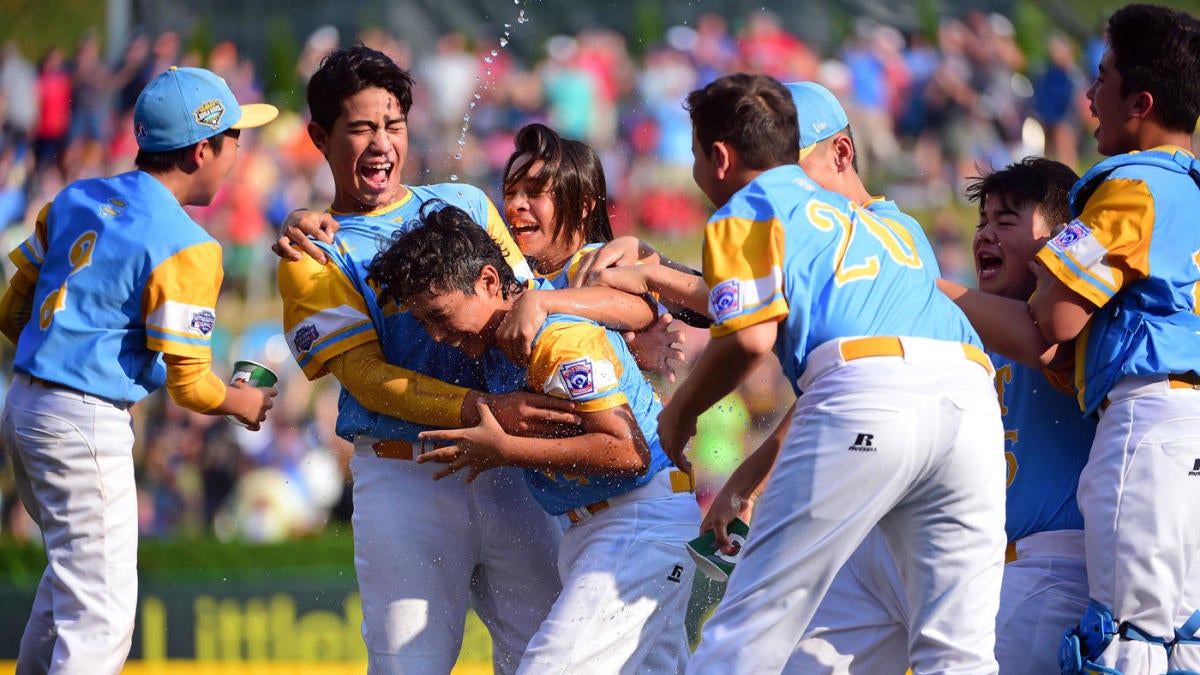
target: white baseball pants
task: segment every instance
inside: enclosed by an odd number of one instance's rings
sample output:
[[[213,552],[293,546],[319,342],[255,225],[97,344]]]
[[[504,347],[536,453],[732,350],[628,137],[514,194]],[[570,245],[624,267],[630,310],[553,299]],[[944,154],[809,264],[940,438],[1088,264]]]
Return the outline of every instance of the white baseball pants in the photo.
[[[692,492],[672,493],[667,469],[662,471],[649,483],[611,501],[610,506],[567,529],[558,559],[563,591],[546,620],[531,641],[518,673],[525,674],[598,675],[662,675],[682,672],[690,656],[685,619],[696,568],[684,546],[699,533],[700,511]]]
[[[18,373],[8,391],[1,424],[5,448],[10,454],[19,495],[32,518],[41,527],[48,563],[37,590],[32,611],[21,641],[16,673],[107,674],[120,673],[131,647],[138,591],[137,564],[138,527],[131,418],[126,408],[75,390],[44,385]]]
[[[704,629],[701,643],[687,672],[780,673],[808,626],[833,577],[876,524],[896,557],[910,610],[910,655],[914,673],[995,673],[994,630],[1005,548],[1003,431],[990,371],[964,355],[961,344],[901,337],[905,354],[844,360],[836,340],[812,351],[789,432],[758,507],[748,541],[722,602]]]
[[[492,636],[495,673],[514,673],[528,642],[552,606],[561,586],[554,565],[563,528],[560,519],[549,516],[534,500],[519,469],[501,468],[488,471],[469,484],[456,475],[435,482],[431,476],[443,465],[376,457],[368,439],[359,439],[350,465],[354,478],[354,514],[355,562],[363,609],[363,633],[372,675],[444,675],[450,672],[459,656],[468,606],[472,606]]]
[[[1172,388],[1166,376],[1126,376],[1109,391],[1109,405],[1101,414],[1091,452],[1080,478],[1078,500],[1085,522],[1088,583],[1092,598],[1107,607],[1119,622],[1129,622],[1150,635],[1171,639],[1175,631],[1198,606],[1200,586],[1200,527],[1195,519],[1200,510],[1200,390]],[[1128,675],[1157,675],[1175,668],[1200,669],[1200,649],[1192,645],[1175,650],[1170,664],[1164,648],[1143,641],[1115,638],[1094,661]]]

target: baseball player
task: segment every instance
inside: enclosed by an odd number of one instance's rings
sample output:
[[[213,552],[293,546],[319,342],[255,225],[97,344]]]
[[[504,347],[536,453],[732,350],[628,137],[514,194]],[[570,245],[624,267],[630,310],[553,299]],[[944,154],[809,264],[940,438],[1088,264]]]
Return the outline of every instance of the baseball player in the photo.
[[[41,529],[48,560],[19,649],[16,673],[75,672],[120,673],[130,650],[137,597],[137,511],[130,406],[165,384],[176,404],[200,413],[234,416],[255,431],[272,405],[275,389],[225,384],[211,369],[211,340],[222,271],[220,245],[189,217],[183,205],[208,205],[236,162],[239,131],[269,123],[279,111],[266,104],[240,105],[224,81],[206,69],[172,68],[148,83],[133,108],[138,170],[111,177],[75,181],[39,212],[34,233],[9,255],[17,270],[0,304],[0,330],[17,345],[13,376],[0,425],[22,503]]]
[[[524,361],[528,357],[532,341],[548,314],[546,299],[561,306],[563,297],[573,297],[577,303],[570,311],[595,313],[590,307],[610,307],[605,311],[625,323],[629,315],[645,311],[635,296],[592,288],[585,297],[578,290],[565,294],[550,291],[566,289],[582,255],[612,238],[607,202],[607,186],[602,164],[594,150],[583,142],[563,137],[544,124],[532,123],[519,129],[514,140],[514,149],[504,169],[503,210],[516,243],[538,277],[547,281],[549,289],[524,291],[497,331],[497,343]],[[672,377],[671,361],[683,361],[681,333],[669,329],[672,318],[663,311],[652,328],[624,333],[640,365]],[[629,327],[604,320],[605,324],[618,329]]]
[[[310,379],[331,372],[344,387],[336,430],[356,446],[351,468],[354,478],[356,568],[364,612],[363,630],[371,672],[446,673],[456,663],[469,601],[493,637],[493,661],[497,672],[511,672],[557,594],[559,583],[553,565],[562,526],[537,506],[516,470],[498,470],[471,485],[430,480],[434,470],[408,461],[420,453],[417,435],[421,430],[476,425],[481,401],[509,432],[550,433],[579,420],[565,401],[533,393],[486,394],[482,366],[448,345],[435,343],[408,312],[382,309],[366,279],[366,265],[393,234],[418,226],[421,205],[432,200],[459,205],[501,243],[515,274],[526,279],[531,274],[492,203],[479,189],[458,183],[409,187],[398,182],[407,149],[406,117],[411,104],[411,77],[382,53],[358,45],[333,52],[309,81],[310,137],[327,158],[335,179],[335,198],[329,214],[294,213],[290,222],[336,220],[333,244],[305,240],[303,250],[315,250],[317,258],[286,250],[278,272],[287,338],[297,362]],[[628,307],[643,309],[639,327],[653,320],[652,310],[636,298],[630,306],[608,308],[630,321]],[[395,518],[397,504],[407,504],[413,518]]]
[[[1038,253],[1039,287],[1028,303],[990,304],[987,296],[951,289],[983,334],[1014,360],[1034,366],[1063,357],[1074,360],[1076,390],[1083,413],[1099,415],[1095,439],[1079,481],[1078,502],[1084,521],[1090,603],[1079,625],[1063,639],[1062,672],[1149,673],[1200,671],[1200,596],[1200,531],[1190,517],[1200,505],[1195,461],[1200,455],[1200,320],[1195,288],[1200,280],[1200,234],[1191,221],[1200,209],[1200,169],[1191,144],[1200,105],[1200,72],[1195,65],[1200,49],[1200,22],[1182,12],[1148,5],[1130,5],[1114,13],[1108,23],[1108,47],[1088,96],[1099,123],[1096,133],[1100,153],[1111,156],[1090,169],[1070,192],[1071,222]],[[1063,350],[1059,344],[1076,339],[1075,350]]]
[[[526,387],[576,402],[582,433],[548,438],[508,436],[486,411],[481,410],[481,423],[471,428],[423,432],[421,439],[454,444],[425,453],[419,461],[449,463],[438,475],[443,477],[468,467],[467,481],[482,480],[495,466],[523,467],[529,487],[547,512],[567,515],[572,523],[563,539],[558,561],[563,590],[546,620],[531,640],[518,673],[676,673],[682,670],[690,654],[684,622],[695,568],[684,547],[700,521],[690,476],[671,467],[657,440],[655,417],[662,408],[653,390],[641,374],[620,335],[584,318],[552,314],[535,340],[527,372],[493,350],[491,373],[496,389]],[[448,207],[438,211],[425,210],[425,225],[394,241],[370,266],[370,279],[380,286],[380,300],[402,302],[438,341],[456,345],[471,356],[482,357],[495,343],[495,326],[523,289],[503,263],[502,250],[460,210]]]
[[[822,188],[842,195],[860,205],[885,224],[902,239],[902,245],[916,251],[926,272],[934,279],[939,276],[936,258],[919,222],[899,209],[895,202],[869,193],[857,171],[857,152],[844,108],[830,90],[815,82],[803,81],[785,84],[797,109],[800,135],[799,164],[812,181]],[[604,285],[634,293],[655,292],[674,303],[673,311],[688,312],[693,316],[707,313],[708,290],[701,277],[688,278],[692,271],[664,258],[650,246],[634,237],[626,236],[617,239],[601,248],[591,249],[575,263],[570,280],[572,288],[587,284]]]
[[[916,250],[892,227],[842,196],[819,188],[794,161],[799,136],[790,92],[768,76],[728,75],[689,95],[687,105],[694,124],[695,181],[718,207],[706,229],[704,262],[714,337],[693,371],[660,415],[660,438],[669,456],[679,458],[698,414],[734,387],[747,368],[774,346],[799,398],[770,480],[757,506],[755,526],[722,602],[708,623],[688,670],[698,672],[717,662],[735,672],[780,672],[836,572],[877,523],[898,555],[907,595],[916,609],[910,653],[915,669],[993,672],[993,629],[1004,549],[1002,432],[989,363],[965,317],[941,299]]]
[[[1083,521],[1075,501],[1075,489],[1095,431],[1095,419],[1080,417],[1074,398],[1053,388],[1042,373],[992,353],[1005,430],[1008,487],[1006,497],[1006,531],[1014,559],[1005,566],[996,631],[996,655],[1001,674],[1054,672],[1061,634],[1086,608],[1088,595],[1083,546]],[[803,673],[903,673],[907,662],[909,610],[894,562],[883,538],[872,534],[839,573],[785,672]],[[1068,193],[1077,176],[1066,165],[1040,158],[1030,158],[975,180],[967,189],[967,197],[980,205],[980,220],[974,244],[979,289],[1018,300],[1029,297],[1036,279],[1027,267],[1040,246],[1050,238],[1054,224],[1066,222]]]

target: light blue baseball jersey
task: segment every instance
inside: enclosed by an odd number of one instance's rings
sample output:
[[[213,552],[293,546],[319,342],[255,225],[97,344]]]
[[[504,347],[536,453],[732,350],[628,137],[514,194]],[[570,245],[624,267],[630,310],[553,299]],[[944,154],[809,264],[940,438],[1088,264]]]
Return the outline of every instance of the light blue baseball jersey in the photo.
[[[1096,427],[1094,416],[1081,417],[1074,398],[1055,388],[1041,371],[1031,369],[992,352],[990,356],[995,367],[995,380],[1005,432],[1005,454],[1008,471],[1006,498],[1006,531],[1010,542],[1037,532],[1083,529],[1083,519],[1076,501],[1076,492],[1080,473],[1088,458]]]
[[[941,276],[940,269],[936,255],[923,228],[917,220],[900,210],[894,201],[888,200],[882,197],[875,197],[864,205],[867,210],[893,228],[902,228],[908,232],[926,271],[935,279]]]
[[[490,201],[481,190],[468,185],[452,183],[410,187],[408,197],[386,208],[364,214],[333,214],[340,226],[333,246],[317,242],[331,260],[319,273],[319,280],[281,280],[280,291],[284,301],[286,337],[294,357],[309,378],[322,375],[325,361],[352,348],[377,339],[388,362],[444,382],[480,390],[486,383],[481,363],[450,346],[434,341],[410,313],[394,306],[380,307],[374,287],[367,282],[366,265],[398,234],[418,226],[422,204],[436,199],[462,208],[502,246],[519,279],[527,279],[532,275]],[[432,427],[370,411],[342,388],[336,432],[350,441],[359,436],[417,441],[417,434]]]
[[[1200,163],[1188,152],[1172,146],[1115,156],[1097,164],[1073,187],[1070,198],[1073,220],[1038,253],[1037,258],[1063,283],[1098,308],[1076,342],[1076,387],[1081,408],[1088,414],[1096,410],[1116,382],[1124,376],[1200,372],[1200,230],[1195,224],[1200,210]]]
[[[706,227],[704,247],[704,274],[710,289],[709,310],[715,321],[711,331],[716,338],[764,321],[781,321],[775,349],[793,388],[805,367],[808,354],[819,345],[836,338],[858,336],[912,336],[964,343],[980,347],[981,341],[961,311],[939,291],[912,233],[875,215],[838,194],[819,188],[798,166],[788,165],[767,170],[745,186],[711,217]]]
[[[547,318],[534,340],[528,370],[521,370],[496,349],[490,350],[487,356],[490,391],[503,392],[524,389],[574,401],[578,412],[595,412],[628,404],[650,450],[650,466],[643,475],[636,477],[612,476],[584,476],[555,472],[525,471],[526,479],[533,494],[546,511],[555,515],[628,492],[649,482],[657,472],[672,465],[658,442],[657,421],[662,405],[652,387],[642,375],[621,336],[589,320],[573,316],[553,314]]]
[[[34,233],[9,255],[15,264],[37,279],[32,308],[33,315],[20,334],[13,369],[113,401],[136,402],[164,384],[167,378],[162,353],[211,359],[211,337],[215,323],[215,307],[222,279],[221,246],[186,214],[176,197],[156,178],[139,170],[111,177],[76,181],[63,189],[40,218]]]

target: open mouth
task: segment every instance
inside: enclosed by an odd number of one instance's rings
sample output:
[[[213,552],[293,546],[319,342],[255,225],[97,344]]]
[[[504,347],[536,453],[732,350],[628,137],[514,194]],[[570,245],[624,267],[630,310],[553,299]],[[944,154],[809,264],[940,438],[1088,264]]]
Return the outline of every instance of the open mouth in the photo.
[[[979,278],[988,277],[998,273],[1003,266],[1003,259],[994,255],[985,253],[981,253],[976,256],[976,267]]]
[[[523,222],[519,223],[513,223],[509,226],[514,237],[531,235],[540,231],[540,226],[534,222]]]
[[[384,190],[388,185],[390,176],[395,164],[391,162],[372,162],[362,166],[359,172],[364,181],[371,187],[378,190]]]

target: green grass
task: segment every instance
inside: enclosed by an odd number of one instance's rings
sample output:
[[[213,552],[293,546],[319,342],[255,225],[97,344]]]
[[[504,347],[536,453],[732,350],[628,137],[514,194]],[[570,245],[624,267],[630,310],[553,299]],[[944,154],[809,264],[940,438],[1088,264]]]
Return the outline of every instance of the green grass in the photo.
[[[203,578],[207,576],[236,577],[254,577],[268,571],[273,576],[293,574],[308,575],[353,570],[353,538],[349,527],[334,526],[317,536],[274,544],[251,544],[239,542],[222,542],[211,536],[166,540],[143,539],[139,543],[139,569],[142,574],[173,577]],[[40,544],[16,543],[11,540],[0,540],[0,583],[6,582],[20,586],[35,586],[46,564],[46,558]]]

